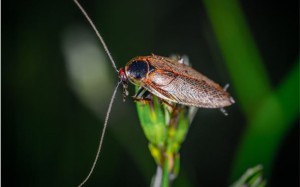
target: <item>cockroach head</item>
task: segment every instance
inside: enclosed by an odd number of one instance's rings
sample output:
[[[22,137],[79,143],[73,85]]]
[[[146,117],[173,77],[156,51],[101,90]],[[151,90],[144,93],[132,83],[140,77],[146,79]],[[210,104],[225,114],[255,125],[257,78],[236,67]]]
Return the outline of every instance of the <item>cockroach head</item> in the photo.
[[[126,98],[129,94],[127,87],[128,89],[128,79],[126,74],[124,68],[120,68],[118,74],[119,74],[119,78],[122,83],[123,87],[123,100],[124,102]]]
[[[122,82],[123,83],[128,81],[128,79],[125,72],[124,68],[120,68],[118,72],[119,76],[119,77]]]

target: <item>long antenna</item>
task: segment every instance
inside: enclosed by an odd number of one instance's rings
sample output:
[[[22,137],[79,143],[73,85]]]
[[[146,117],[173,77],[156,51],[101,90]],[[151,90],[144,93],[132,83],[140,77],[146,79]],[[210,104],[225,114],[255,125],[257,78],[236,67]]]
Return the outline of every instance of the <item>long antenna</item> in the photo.
[[[116,66],[115,62],[112,57],[112,56],[109,51],[107,46],[104,41],[101,35],[97,29],[95,25],[88,15],[84,9],[77,0],[74,0],[74,1],[84,15],[92,27],[95,32],[97,36],[101,42],[104,48],[104,49],[108,56],[115,70],[118,72],[118,68]]]
[[[122,81],[119,81],[112,95],[107,112],[105,119],[105,120],[101,136],[99,143],[98,149],[92,166],[88,174],[84,180],[80,183],[78,187],[80,187],[84,185],[90,177],[93,172],[93,171],[95,167],[100,154],[103,142],[103,140],[106,130],[110,113],[111,111],[112,105],[115,98],[116,93],[119,86],[121,82]]]
[[[100,137],[98,149],[93,163],[91,168],[88,174],[84,180],[79,184],[79,187],[83,186],[88,180],[92,174],[93,172],[99,157],[102,147],[103,141],[107,126],[109,117],[111,112],[112,105],[114,101],[117,90],[121,82],[120,80],[115,88],[110,101],[106,115],[104,125],[102,131],[101,137]],[[97,29],[95,25],[88,15],[84,9],[77,0],[74,0],[75,3],[84,15],[92,27],[100,41],[113,66],[117,73],[118,71],[118,70],[110,52],[101,35]]]

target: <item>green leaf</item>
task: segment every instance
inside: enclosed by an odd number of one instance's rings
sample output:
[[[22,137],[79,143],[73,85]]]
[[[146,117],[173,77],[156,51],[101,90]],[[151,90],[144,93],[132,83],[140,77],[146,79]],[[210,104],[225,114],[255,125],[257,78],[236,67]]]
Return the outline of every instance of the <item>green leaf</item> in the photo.
[[[262,174],[263,168],[261,165],[259,165],[252,168],[249,168],[234,184],[230,186],[233,187],[243,187],[247,186],[252,187],[262,187],[266,186],[266,182],[267,181],[263,180]]]

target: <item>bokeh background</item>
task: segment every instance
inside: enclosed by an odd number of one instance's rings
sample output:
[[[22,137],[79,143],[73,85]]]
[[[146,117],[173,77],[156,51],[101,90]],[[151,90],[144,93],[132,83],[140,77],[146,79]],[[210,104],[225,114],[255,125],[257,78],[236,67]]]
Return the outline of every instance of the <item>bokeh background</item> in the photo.
[[[188,55],[193,67],[221,85],[230,84],[229,91],[236,100],[236,104],[226,109],[230,116],[225,116],[218,110],[200,109],[182,146],[181,155],[181,172],[173,186],[227,186],[237,179],[246,169],[261,163],[264,167],[264,174],[269,186],[299,186],[299,1],[262,1],[210,0],[198,1],[192,0],[140,1],[136,0],[86,1],[81,2],[101,32],[118,66],[122,68],[132,57],[154,53],[165,56],[176,53]],[[2,1],[2,100],[2,186],[77,186],[88,172],[94,159],[105,115],[111,94],[118,78],[93,31],[73,1],[48,1],[30,0],[26,1]],[[149,153],[146,140],[139,124],[135,105],[130,97],[123,103],[120,89],[113,107],[103,148],[98,164],[87,186],[149,186],[152,176],[155,172],[155,164]]]

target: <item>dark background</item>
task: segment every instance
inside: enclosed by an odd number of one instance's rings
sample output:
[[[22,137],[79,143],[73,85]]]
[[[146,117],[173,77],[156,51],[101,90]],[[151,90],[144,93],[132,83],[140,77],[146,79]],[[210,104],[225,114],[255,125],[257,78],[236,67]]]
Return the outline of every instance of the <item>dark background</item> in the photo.
[[[89,52],[82,43],[92,43],[103,57],[103,49],[81,13],[72,1],[47,1],[30,0],[26,1],[7,1],[2,3],[2,156],[2,186],[77,186],[88,172],[95,155],[109,99],[118,78],[108,60],[97,61],[97,52]],[[190,0],[186,1],[149,1],[124,1],[120,0],[81,2],[101,32],[118,66],[122,67],[134,56],[156,54],[167,56],[174,53],[188,55],[193,67],[223,86],[231,81],[203,2]],[[229,90],[238,103],[227,109],[230,116],[226,117],[217,110],[200,109],[183,145],[181,153],[181,172],[173,186],[227,186],[233,182],[230,178],[236,151],[247,125],[247,120],[241,107],[233,85]],[[86,186],[149,186],[151,178],[155,171],[155,164],[149,153],[146,140],[140,127],[134,103],[130,97],[123,103],[120,89],[113,107],[103,149],[97,166]],[[240,5],[257,48],[262,58],[273,90],[277,87],[299,61],[299,22],[298,1],[260,1],[240,1]],[[272,169],[265,173],[269,186],[299,186],[299,118],[295,116],[278,145],[278,152],[274,153],[274,163]],[[97,67],[100,63],[105,76],[98,77],[97,73],[90,71],[89,67]],[[71,63],[77,51],[82,64],[75,68]],[[256,84],[243,86],[256,89]],[[299,94],[299,86],[293,89]],[[88,51],[81,55],[80,51]],[[91,82],[90,86],[84,87]]]

